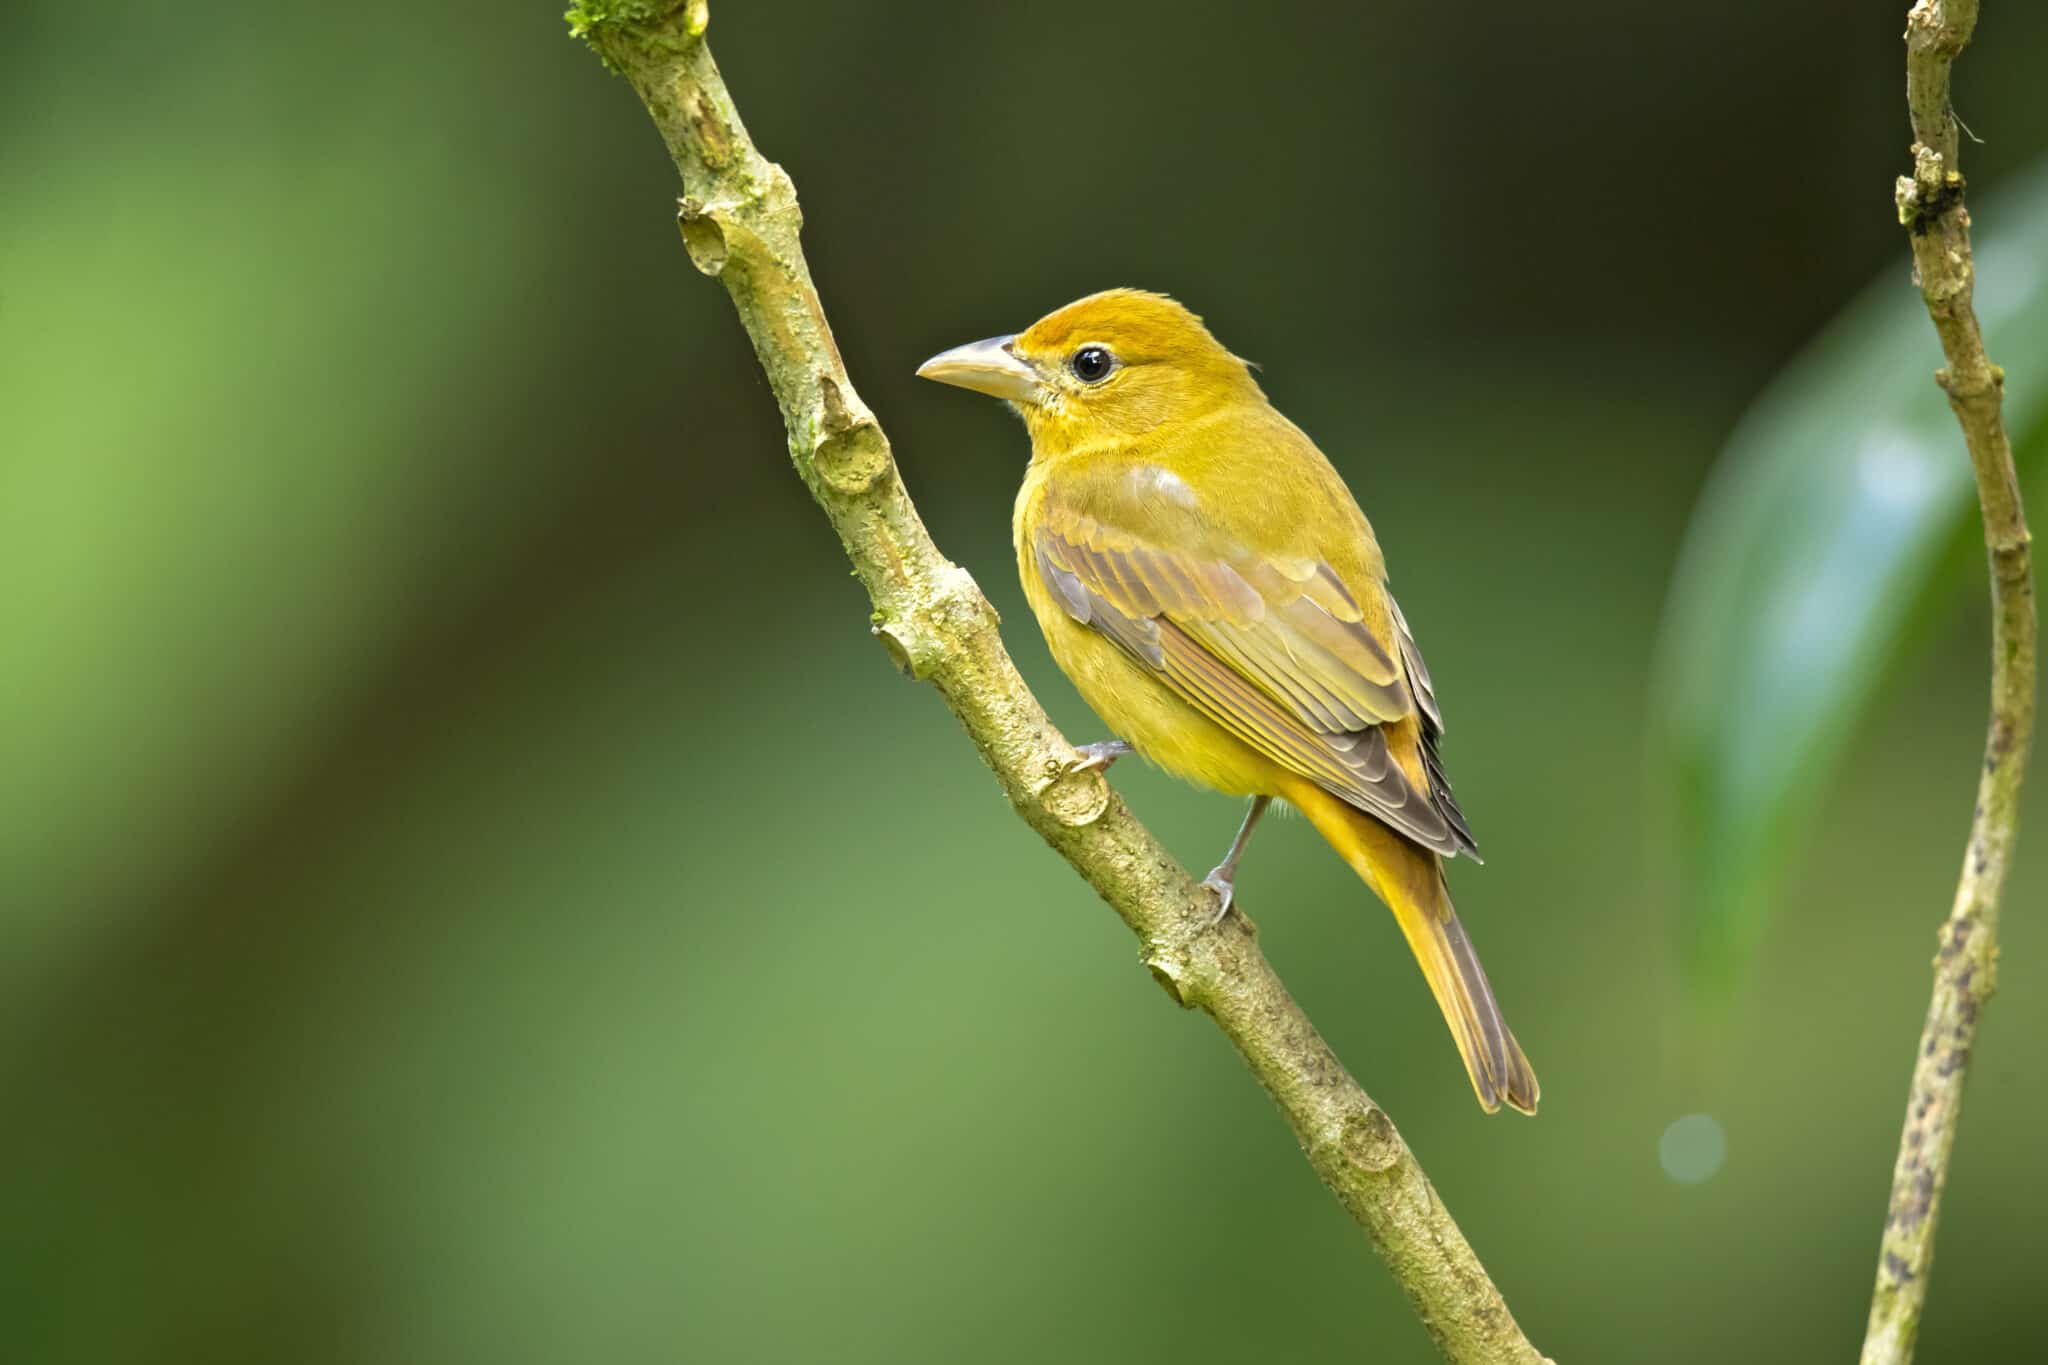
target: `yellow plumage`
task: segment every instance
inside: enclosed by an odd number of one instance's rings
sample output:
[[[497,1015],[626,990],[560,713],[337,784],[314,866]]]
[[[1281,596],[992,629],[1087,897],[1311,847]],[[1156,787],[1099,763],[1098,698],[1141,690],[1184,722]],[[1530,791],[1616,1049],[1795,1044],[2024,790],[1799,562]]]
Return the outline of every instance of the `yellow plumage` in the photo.
[[[1455,914],[1441,872],[1442,858],[1476,851],[1436,752],[1443,724],[1419,650],[1385,584],[1385,565],[1370,526],[1337,473],[1309,438],[1270,405],[1245,364],[1222,347],[1192,313],[1160,295],[1115,289],[1062,308],[1022,332],[935,356],[919,373],[1007,398],[1030,430],[1033,457],[1015,508],[1014,531],[1023,587],[1057,663],[1114,732],[1167,771],[1232,795],[1283,798],[1299,808],[1395,914],[1447,1020],[1483,1107],[1534,1111],[1539,1089]],[[1244,835],[1214,877],[1226,895]]]

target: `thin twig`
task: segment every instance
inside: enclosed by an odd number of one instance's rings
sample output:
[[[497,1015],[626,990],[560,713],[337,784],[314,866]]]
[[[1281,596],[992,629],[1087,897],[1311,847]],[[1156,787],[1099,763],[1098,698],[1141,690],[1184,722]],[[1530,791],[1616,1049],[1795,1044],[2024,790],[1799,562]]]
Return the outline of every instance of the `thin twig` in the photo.
[[[1994,991],[1999,911],[2017,832],[2019,801],[2031,740],[2036,684],[2036,627],[2028,533],[2002,411],[2004,373],[1987,356],[1973,303],[1974,268],[1949,88],[1950,66],[1968,44],[1977,19],[1978,0],[1918,0],[1906,20],[1908,96],[1914,134],[1914,174],[1896,182],[1899,221],[1909,230],[1916,276],[1949,365],[1936,375],[1961,426],[1977,481],[1989,556],[1993,622],[1991,712],[1986,751],[1964,863],[1952,910],[1939,932],[1934,988],[1912,1079],[1862,1358],[1863,1365],[1903,1365],[1912,1359],[1932,1263],[1936,1223],[1982,1007]]]
[[[569,14],[571,26],[631,83],[652,116],[682,177],[681,233],[694,264],[726,285],[781,408],[797,470],[834,526],[873,602],[872,629],[905,672],[935,684],[1022,817],[1115,909],[1142,942],[1142,959],[1177,1002],[1209,1012],[1285,1115],[1318,1175],[1371,1237],[1445,1357],[1458,1362],[1540,1362],[1395,1127],[1341,1065],[1263,957],[1249,922],[1233,917],[1212,930],[1213,902],[1126,809],[1099,772],[1085,771],[1022,681],[1000,641],[995,614],[970,576],[939,553],[902,485],[886,438],[847,377],[799,245],[800,214],[790,178],[754,148],[703,38],[708,18],[703,0],[586,0]]]

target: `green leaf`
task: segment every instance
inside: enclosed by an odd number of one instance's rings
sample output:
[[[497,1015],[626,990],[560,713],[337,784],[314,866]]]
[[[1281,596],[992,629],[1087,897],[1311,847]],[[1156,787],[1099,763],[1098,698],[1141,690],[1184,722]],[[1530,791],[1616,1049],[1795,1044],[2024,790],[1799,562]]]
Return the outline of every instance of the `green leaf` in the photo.
[[[1942,359],[1902,244],[1897,259],[1765,391],[1731,435],[1688,528],[1662,624],[1652,698],[1659,775],[1675,794],[1676,849],[1685,890],[1689,975],[1698,988],[1725,988],[1752,954],[1784,856],[1806,831],[1844,747],[1927,604],[1953,548],[1978,532],[1974,485],[1958,427],[1931,375]],[[2010,371],[2005,413],[2026,474],[2048,432],[2048,169],[1976,205],[1977,306],[1991,357]]]

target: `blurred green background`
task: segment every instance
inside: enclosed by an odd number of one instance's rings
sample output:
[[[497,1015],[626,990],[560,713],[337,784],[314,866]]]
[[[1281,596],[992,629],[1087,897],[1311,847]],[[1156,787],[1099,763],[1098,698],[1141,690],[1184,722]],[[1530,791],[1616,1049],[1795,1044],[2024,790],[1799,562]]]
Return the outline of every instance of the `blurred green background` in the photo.
[[[674,175],[642,110],[542,5],[95,7],[27,0],[0,55],[0,459],[0,1359],[26,1362],[1425,1361],[1424,1333],[1213,1028],[1162,999],[1121,926],[1015,820],[940,704],[890,669],[831,536],[788,468],[774,408],[722,291],[694,274],[674,235]],[[1534,1340],[1562,1361],[1848,1358],[1860,1336],[1935,923],[1947,908],[1981,746],[1987,628],[1980,587],[1958,592],[1897,665],[1796,859],[1735,1005],[1700,1032],[1676,969],[1680,896],[1658,846],[1645,697],[1674,549],[1718,447],[1769,376],[1874,276],[1909,285],[1889,184],[1905,163],[1900,3],[1830,0],[1745,14],[1708,1],[1197,9],[1163,0],[1066,8],[715,3],[712,40],[757,141],[799,184],[813,265],[849,361],[934,532],[997,602],[1021,665],[1072,738],[1100,735],[1035,638],[1006,544],[1024,437],[992,404],[912,380],[919,359],[1118,282],[1170,290],[1199,310],[1343,469],[1376,523],[1452,720],[1447,757],[1489,860],[1453,876],[1461,907],[1546,1089],[1540,1120],[1483,1119],[1393,924],[1299,821],[1265,830],[1238,884],[1270,955],[1356,1074],[1392,1110]],[[2038,1359],[2041,1090],[2026,1049],[2048,1029],[2043,839],[2027,838],[1946,1214],[1923,1362]],[[2041,7],[1996,4],[1958,73],[1973,186],[1996,187],[2048,150]],[[1220,854],[1239,811],[1130,763],[1115,782],[1192,867]],[[1726,1130],[1726,1164],[1699,1185],[1663,1173],[1658,1136],[1689,1112]]]

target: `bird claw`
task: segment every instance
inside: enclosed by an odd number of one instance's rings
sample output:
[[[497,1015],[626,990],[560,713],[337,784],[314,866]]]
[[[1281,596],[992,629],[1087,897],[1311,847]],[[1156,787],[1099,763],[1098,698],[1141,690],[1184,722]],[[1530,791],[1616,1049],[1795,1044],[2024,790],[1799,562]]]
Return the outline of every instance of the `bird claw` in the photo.
[[[1211,871],[1200,885],[1216,893],[1219,903],[1218,908],[1208,927],[1213,929],[1226,918],[1234,907],[1234,883],[1222,867]]]
[[[1083,757],[1070,768],[1074,772],[1106,772],[1120,758],[1134,752],[1133,746],[1125,740],[1108,740],[1077,746],[1077,750]]]

